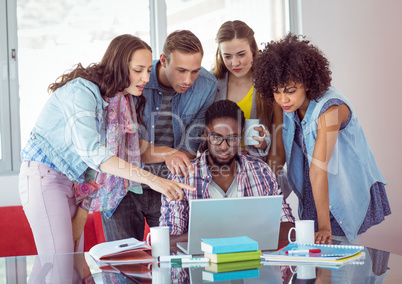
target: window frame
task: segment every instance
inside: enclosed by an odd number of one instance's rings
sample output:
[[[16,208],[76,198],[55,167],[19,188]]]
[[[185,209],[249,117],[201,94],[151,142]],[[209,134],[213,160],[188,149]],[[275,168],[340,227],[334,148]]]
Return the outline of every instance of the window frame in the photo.
[[[167,36],[167,11],[166,4],[165,0],[149,0],[150,25],[150,38],[152,50],[153,59],[159,59],[160,54],[162,53],[163,47],[164,42]]]
[[[17,32],[17,0],[0,0],[0,78],[1,82],[0,93],[0,134],[1,144],[0,175],[18,174],[21,163],[20,158],[21,145],[20,130],[19,85],[18,80],[18,55]]]

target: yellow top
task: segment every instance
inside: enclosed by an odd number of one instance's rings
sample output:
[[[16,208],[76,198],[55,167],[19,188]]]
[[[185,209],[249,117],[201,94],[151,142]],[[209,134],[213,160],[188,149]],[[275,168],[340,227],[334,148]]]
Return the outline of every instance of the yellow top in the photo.
[[[244,98],[239,102],[237,104],[244,113],[245,119],[250,119],[252,106],[253,98],[253,91],[254,87],[252,86],[251,88]]]

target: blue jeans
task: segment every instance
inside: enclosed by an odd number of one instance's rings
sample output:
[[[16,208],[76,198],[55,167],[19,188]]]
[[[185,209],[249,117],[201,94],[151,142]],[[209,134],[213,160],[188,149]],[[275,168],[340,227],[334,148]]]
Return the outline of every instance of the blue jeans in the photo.
[[[133,237],[139,240],[143,240],[145,224],[145,218],[150,228],[153,227],[159,226],[159,222],[161,203],[161,194],[142,184],[143,190],[143,194],[137,194],[130,191],[127,194],[122,200],[113,214],[109,219],[102,214],[102,222],[106,241],[111,241]]]

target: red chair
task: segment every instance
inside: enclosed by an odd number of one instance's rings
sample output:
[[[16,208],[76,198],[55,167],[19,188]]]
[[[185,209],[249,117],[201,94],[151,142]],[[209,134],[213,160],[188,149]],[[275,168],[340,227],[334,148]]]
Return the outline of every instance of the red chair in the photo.
[[[85,223],[84,236],[85,236],[84,241],[84,251],[87,251],[95,245],[99,243],[101,243],[105,242],[105,240],[101,218],[101,213],[99,212],[93,212],[89,214],[88,213],[88,218],[86,224]]]
[[[4,207],[0,207],[0,227],[0,257],[31,255],[36,255],[37,252],[32,232],[24,212],[21,206],[8,206]],[[93,212],[89,214],[84,230],[84,251],[88,251],[93,246],[99,243],[105,242],[105,240],[101,218],[101,212]],[[149,231],[149,227],[146,222],[144,234],[144,241]]]
[[[0,257],[12,256],[31,255],[36,255],[37,252],[32,233],[30,226],[27,220],[24,212],[21,206],[9,206],[5,207],[0,207]]]
[[[150,231],[149,225],[147,223],[145,219],[144,237],[143,238],[144,242],[145,241],[147,236]]]
[[[5,207],[0,207],[0,227],[0,257],[29,255],[36,255],[37,252],[32,232],[24,212],[21,206],[9,206]],[[105,242],[101,220],[101,216],[99,212],[89,213],[84,230],[84,250],[87,251],[94,245],[98,243]]]

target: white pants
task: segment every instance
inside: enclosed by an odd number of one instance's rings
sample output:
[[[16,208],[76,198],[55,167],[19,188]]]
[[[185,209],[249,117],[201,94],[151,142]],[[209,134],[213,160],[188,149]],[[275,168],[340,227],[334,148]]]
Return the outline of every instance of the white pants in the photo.
[[[46,280],[66,282],[71,281],[74,273],[74,255],[64,253],[74,253],[74,247],[71,218],[75,215],[77,208],[73,188],[73,182],[66,177],[66,175],[52,169],[41,163],[32,162],[24,162],[21,166],[19,181],[19,187],[21,202],[26,216],[31,227],[42,268],[49,271],[46,274]],[[79,246],[78,252],[83,252],[84,238],[82,235]]]

